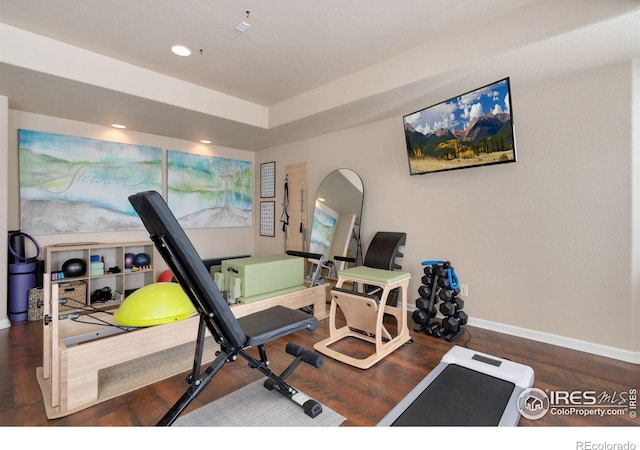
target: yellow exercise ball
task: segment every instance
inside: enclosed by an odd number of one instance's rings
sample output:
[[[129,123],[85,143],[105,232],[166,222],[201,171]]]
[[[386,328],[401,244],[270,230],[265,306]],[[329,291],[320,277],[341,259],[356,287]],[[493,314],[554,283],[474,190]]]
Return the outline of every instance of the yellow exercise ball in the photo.
[[[123,326],[142,327],[171,323],[186,319],[196,311],[191,301],[179,284],[171,282],[157,282],[145,286],[136,290],[124,300],[114,314],[114,319],[116,323]]]

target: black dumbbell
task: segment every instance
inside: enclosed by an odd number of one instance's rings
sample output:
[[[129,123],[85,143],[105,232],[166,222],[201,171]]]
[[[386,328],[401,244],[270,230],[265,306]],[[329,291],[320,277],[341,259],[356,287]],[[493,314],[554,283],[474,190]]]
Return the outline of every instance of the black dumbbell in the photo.
[[[421,310],[423,311],[431,318],[435,317],[437,314],[437,310],[434,304],[431,304],[429,300],[421,297],[421,298],[417,299],[416,302],[416,307]]]
[[[452,316],[448,316],[450,317],[445,317],[442,321],[442,326],[446,332],[455,333],[457,333],[460,329],[460,319],[456,317]]]
[[[428,323],[429,319],[429,318],[426,312],[422,311],[423,310],[415,309],[412,314],[412,318],[415,323],[420,325]]]
[[[437,282],[437,286],[444,289],[453,289],[450,282],[449,278],[446,276],[444,277],[438,277]]]
[[[422,285],[418,288],[418,292],[420,296],[426,298],[430,298],[431,296],[433,287],[428,285]]]
[[[458,311],[455,317],[457,317],[461,326],[464,325],[466,325],[468,322],[468,315],[463,311]]]
[[[450,301],[448,301],[441,304],[439,309],[442,314],[447,317],[450,316],[455,316],[458,311],[456,304]]]
[[[446,262],[436,265],[435,274],[436,275],[441,278],[448,278],[448,272],[450,267],[450,263]]]
[[[430,304],[430,301],[421,297],[416,300],[416,308],[419,310],[424,312],[430,318],[434,318],[437,314],[437,310],[435,306]]]
[[[419,298],[415,300],[416,309],[417,308],[424,311],[428,309],[429,302],[430,302],[428,298],[423,297],[419,297]]]
[[[459,293],[459,289],[443,288],[438,293],[438,297],[444,302],[453,300]]]
[[[453,316],[458,314],[464,307],[464,301],[458,297],[457,297],[452,300],[446,302],[440,305],[440,311],[443,315],[448,316]]]
[[[434,278],[433,275],[425,275],[421,277],[421,282],[426,285],[431,286],[432,286],[434,282]]]
[[[443,336],[445,331],[439,323],[435,322],[428,326],[426,330],[425,330],[427,335],[432,336],[438,338]]]

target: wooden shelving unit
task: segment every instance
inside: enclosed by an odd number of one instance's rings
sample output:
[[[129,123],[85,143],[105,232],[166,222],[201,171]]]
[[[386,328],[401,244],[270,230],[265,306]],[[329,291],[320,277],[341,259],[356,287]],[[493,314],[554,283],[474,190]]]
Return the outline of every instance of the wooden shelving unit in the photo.
[[[117,304],[126,297],[127,293],[151,283],[155,282],[154,263],[154,245],[149,241],[135,241],[131,242],[95,243],[74,243],[45,246],[45,273],[50,275],[43,282],[50,284],[58,284],[60,288],[60,297],[65,297],[65,287],[72,293],[67,296],[76,301],[69,302],[64,309],[73,308],[81,308],[83,304],[75,303],[84,301],[84,305],[101,306]],[[61,272],[64,262],[73,258],[78,258],[85,261],[87,269],[83,276],[54,279],[56,273]],[[150,264],[145,268],[125,269],[125,255],[128,253],[136,254],[145,253],[151,258]],[[91,298],[93,292],[109,287],[114,296],[112,301],[96,303],[92,305]],[[104,272],[92,275],[90,262],[92,255],[104,263]],[[109,272],[109,268],[119,268],[121,272],[115,273]],[[83,283],[86,285],[86,289],[78,289]],[[77,293],[86,291],[79,299]]]

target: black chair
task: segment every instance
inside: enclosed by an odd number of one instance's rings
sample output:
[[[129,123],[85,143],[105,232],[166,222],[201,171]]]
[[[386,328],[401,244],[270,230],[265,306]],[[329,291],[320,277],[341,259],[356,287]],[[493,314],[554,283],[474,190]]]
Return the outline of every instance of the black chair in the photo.
[[[404,246],[406,242],[406,233],[402,232],[377,232],[369,245],[362,266],[380,269],[391,270],[397,270],[402,269],[401,265],[397,263],[396,259],[405,256],[400,251],[400,247]],[[398,290],[396,289],[389,294],[386,304],[393,306],[397,306],[398,296]],[[372,286],[370,287],[365,287],[365,292],[372,295],[376,295],[380,290],[376,287]],[[354,263],[355,259],[346,257],[334,256],[335,260]]]
[[[157,249],[192,302],[200,318],[193,368],[188,380],[189,385],[186,391],[156,425],[171,425],[187,407],[206,387],[225,364],[236,360],[238,355],[247,361],[250,368],[257,369],[268,378],[263,385],[270,390],[275,390],[302,407],[305,413],[313,418],[322,412],[322,406],[316,401],[300,393],[285,380],[302,361],[319,368],[324,361],[321,356],[292,343],[287,344],[286,351],[295,357],[290,365],[278,376],[270,370],[264,344],[301,330],[315,330],[318,323],[316,318],[299,310],[277,306],[237,319],[204,266],[200,257],[161,195],[155,191],[145,191],[130,196],[129,200],[141,219]],[[221,348],[214,359],[201,373],[204,341],[207,328]],[[260,356],[256,357],[247,351],[251,347],[256,347]]]
[[[388,270],[402,269],[401,265],[397,264],[396,259],[404,256],[399,250],[401,246],[404,246],[406,242],[406,233],[402,232],[377,232],[371,242],[367,250],[363,264],[364,266],[369,267]]]

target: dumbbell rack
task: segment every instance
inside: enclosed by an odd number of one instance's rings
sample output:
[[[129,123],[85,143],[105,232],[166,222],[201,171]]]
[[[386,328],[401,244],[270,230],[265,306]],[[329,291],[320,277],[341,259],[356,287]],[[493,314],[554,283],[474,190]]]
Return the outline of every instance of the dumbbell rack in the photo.
[[[421,280],[423,284],[419,287],[418,292],[420,296],[415,303],[417,309],[412,313],[412,318],[417,325],[414,330],[418,332],[424,332],[429,335],[437,338],[444,337],[447,341],[452,342],[461,336],[468,321],[468,317],[464,310],[464,300],[459,297],[459,283],[454,269],[448,261],[426,261],[422,263],[424,267],[424,274]],[[442,319],[436,319],[438,311],[443,315]],[[439,309],[437,306],[440,301]]]

